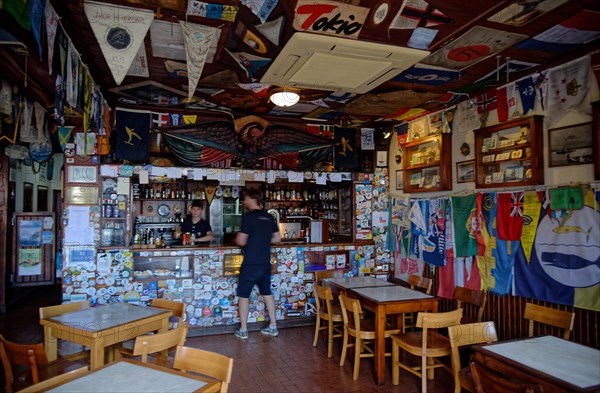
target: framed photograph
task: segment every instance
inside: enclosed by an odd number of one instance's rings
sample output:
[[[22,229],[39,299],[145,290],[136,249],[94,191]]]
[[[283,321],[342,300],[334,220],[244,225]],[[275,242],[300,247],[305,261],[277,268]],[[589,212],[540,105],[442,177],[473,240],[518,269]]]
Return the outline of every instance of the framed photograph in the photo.
[[[591,122],[553,129],[548,129],[549,153],[549,167],[588,164],[593,164],[593,142],[592,123]]]
[[[426,188],[438,187],[439,185],[439,169],[437,168],[425,168],[427,169],[423,169],[423,174],[422,172],[423,180],[423,187]]]
[[[89,166],[71,165],[67,167],[67,183],[97,183],[97,166]]]
[[[376,153],[376,166],[379,167],[386,167],[388,164],[388,151],[386,150],[378,150]]]
[[[494,162],[495,160],[495,155],[493,154],[489,155],[487,155],[482,157],[482,163],[487,163]]]
[[[496,155],[496,161],[504,161],[509,159],[511,154],[510,152],[505,152]]]
[[[400,190],[401,192],[404,188],[403,179],[403,171],[401,170],[397,170],[396,173],[396,190]]]
[[[470,161],[459,162],[456,164],[457,176],[457,183],[470,182],[475,181],[475,167],[474,160],[468,160]]]

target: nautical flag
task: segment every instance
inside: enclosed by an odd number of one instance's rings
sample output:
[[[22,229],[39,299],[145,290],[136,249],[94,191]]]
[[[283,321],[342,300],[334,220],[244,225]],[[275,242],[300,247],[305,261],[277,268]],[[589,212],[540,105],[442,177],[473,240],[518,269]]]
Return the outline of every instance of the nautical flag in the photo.
[[[152,112],[152,124],[156,127],[165,127],[169,125],[169,115],[168,113],[164,113]]]
[[[505,240],[520,240],[522,230],[524,210],[523,206],[524,200],[524,192],[514,192],[510,193],[498,193],[498,238]]]
[[[497,113],[499,122],[504,122],[514,117],[517,108],[516,103],[516,86],[514,82],[508,84],[497,89]]]
[[[358,167],[358,149],[356,145],[356,129],[337,127],[335,128],[334,141],[335,145],[334,150],[334,165],[336,169],[353,169]]]
[[[430,27],[454,22],[453,20],[439,10],[431,6],[430,4],[423,0],[404,0],[398,13],[390,25],[390,29],[414,29],[418,27]]]
[[[442,86],[459,78],[460,72],[453,70],[416,64],[392,79],[393,82],[412,83],[421,85]]]
[[[543,110],[545,109],[548,91],[548,76],[549,70],[545,70],[538,73],[533,76],[533,83],[540,101],[540,105]]]
[[[527,115],[529,111],[533,109],[534,107],[536,95],[536,90],[534,86],[532,77],[529,76],[525,78],[518,81],[517,84],[520,100],[522,107],[523,111],[523,115]]]
[[[403,146],[408,140],[409,123],[405,122],[398,125],[394,126],[395,132],[396,130],[398,144],[399,146]]]
[[[424,202],[428,203],[428,213],[426,221],[427,229],[426,235],[422,236],[423,258],[427,263],[438,266],[445,266],[446,262],[446,241],[445,243],[447,222],[446,221],[446,210],[448,202],[448,198],[436,198]]]
[[[491,111],[497,109],[497,97],[496,92],[494,89],[493,91],[489,91],[480,95],[476,96],[477,108],[478,113],[482,113]]]
[[[476,204],[476,193],[468,196],[451,196],[453,229],[455,244],[455,257],[462,257],[477,255],[477,242],[476,238],[477,234],[480,230],[481,222],[477,215]]]
[[[570,111],[577,112],[588,115],[591,114],[591,110],[589,90],[589,80],[591,73],[591,60],[589,54],[580,58],[550,69],[548,77],[548,92],[547,109],[546,114],[548,118],[548,126],[551,126],[564,117],[566,113]]]
[[[151,113],[150,111],[133,110],[117,108],[116,115],[116,159],[135,161],[145,161],[148,159]]]
[[[43,31],[42,24],[45,12],[46,0],[29,0],[29,13],[31,29],[33,33],[35,39],[38,46],[38,50],[40,59],[42,58],[43,48],[43,40],[42,33]]]
[[[171,123],[172,126],[176,126],[183,125],[183,116],[182,114],[174,113],[169,114],[169,115]]]
[[[261,68],[270,63],[273,59],[256,56],[248,53],[242,52],[232,52],[225,48],[225,53],[229,55],[229,58],[243,70],[246,72],[248,78],[252,78],[254,74]],[[227,57],[224,58],[227,60]]]
[[[218,28],[180,21],[181,30],[183,34],[186,52],[188,81],[188,100],[191,101],[193,97],[205,63],[212,39]]]
[[[195,0],[191,0],[188,2],[187,15],[193,15],[208,18],[222,20],[230,22],[234,22],[239,8],[238,6],[219,4],[213,4]]]
[[[248,7],[261,21],[261,23],[265,23],[273,10],[278,4],[278,0],[241,0],[241,3]]]
[[[515,269],[515,295],[548,302],[592,310],[600,311],[600,245],[597,240],[597,235],[600,231],[600,213],[598,209],[600,202],[600,192],[589,189],[585,196],[585,206],[581,209],[571,211],[559,221],[545,214],[542,207],[536,233],[530,260],[527,261],[521,248],[517,254]]]
[[[86,0],[84,3],[85,13],[96,38],[117,85],[121,84],[142,44],[154,17],[153,10],[120,6]]]
[[[542,192],[530,191],[526,191],[524,195],[523,217],[524,217],[522,230],[520,239],[522,246],[525,259],[529,262],[538,224],[540,215],[542,203],[541,202],[544,197]]]
[[[69,143],[70,137],[71,137],[74,126],[58,126],[57,128],[58,132],[58,136],[60,145],[63,151],[64,152],[66,148],[66,144]]]

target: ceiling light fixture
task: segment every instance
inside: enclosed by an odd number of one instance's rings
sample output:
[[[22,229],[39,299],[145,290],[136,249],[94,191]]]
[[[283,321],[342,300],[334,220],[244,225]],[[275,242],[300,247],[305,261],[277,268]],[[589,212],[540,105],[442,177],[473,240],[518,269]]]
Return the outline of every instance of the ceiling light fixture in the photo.
[[[289,91],[283,90],[285,91],[280,91],[275,93],[270,96],[270,101],[277,106],[282,107],[289,107],[295,105],[299,101],[300,97],[297,93]]]

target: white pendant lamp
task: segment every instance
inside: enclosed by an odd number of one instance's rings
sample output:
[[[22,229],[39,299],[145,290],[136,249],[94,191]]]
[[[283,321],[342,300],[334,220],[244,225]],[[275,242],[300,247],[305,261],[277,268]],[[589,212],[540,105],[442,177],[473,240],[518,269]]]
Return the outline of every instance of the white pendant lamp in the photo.
[[[277,106],[282,107],[289,107],[294,105],[298,102],[300,98],[299,94],[291,91],[284,90],[276,92],[270,96],[270,101]]]

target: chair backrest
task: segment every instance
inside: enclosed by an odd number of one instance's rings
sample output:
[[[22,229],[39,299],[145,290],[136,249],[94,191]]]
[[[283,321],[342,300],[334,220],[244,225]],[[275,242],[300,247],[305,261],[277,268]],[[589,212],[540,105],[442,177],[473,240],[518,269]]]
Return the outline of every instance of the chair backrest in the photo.
[[[7,393],[13,392],[13,384],[15,383],[13,371],[13,365],[24,366],[30,369],[31,377],[33,383],[39,383],[39,372],[38,367],[46,366],[48,363],[44,349],[43,344],[39,343],[33,344],[23,344],[15,343],[6,339],[0,334],[0,355],[5,375],[5,380],[7,389]]]
[[[190,371],[208,376],[222,382],[221,387],[221,393],[226,393],[232,377],[233,363],[234,359],[224,355],[213,352],[200,349],[182,346],[177,346],[173,366],[173,368],[186,372]]]
[[[477,309],[477,316],[474,322],[482,322],[483,316],[484,311],[487,299],[487,291],[478,291],[463,287],[457,285],[454,292],[454,298],[457,304],[457,308],[461,308],[466,309],[466,305],[470,305]]]
[[[427,294],[431,294],[432,284],[433,282],[431,278],[428,278],[412,274],[411,274],[408,279],[408,283],[410,284],[411,289],[417,289],[421,290]]]
[[[44,307],[39,307],[39,313],[40,319],[46,319],[50,318],[70,312],[86,309],[91,307],[89,300],[85,300],[87,301],[76,302]]]
[[[42,381],[18,391],[21,393],[32,393],[45,392],[51,388],[62,384],[66,382],[80,377],[90,372],[88,366],[85,366],[66,373],[60,374],[51,378]]]
[[[344,277],[344,273],[345,273],[349,270],[339,269],[327,269],[329,270],[324,270],[316,271],[315,274],[315,278],[314,282],[322,285],[322,280],[326,278],[340,277]]]
[[[183,320],[185,316],[185,310],[186,304],[182,302],[178,302],[164,299],[155,298],[151,300],[151,307],[169,310],[173,312],[173,316],[177,317],[181,320]]]
[[[313,292],[316,300],[317,312],[326,313],[331,320],[332,316],[332,309],[333,311],[332,301],[334,300],[333,295],[331,288],[319,285],[315,283],[313,287]]]
[[[361,335],[361,324],[362,308],[359,300],[345,296],[344,294],[340,294],[339,299],[345,328],[347,329],[349,334],[359,336]]]
[[[167,332],[141,336],[136,338],[132,356],[141,356],[141,360],[144,364],[148,362],[148,355],[154,353],[171,349],[177,347],[178,345],[183,346],[185,342],[189,324],[185,323],[180,326]]]
[[[493,321],[467,324],[462,324],[448,327],[448,336],[450,340],[452,369],[455,383],[455,392],[461,392],[460,372],[462,368],[459,348],[466,346],[477,344],[496,342],[498,339],[495,325]]]
[[[493,370],[479,362],[473,361],[470,365],[473,377],[478,393],[534,393],[543,392],[542,386],[532,383],[530,383],[519,380],[512,376],[505,375]]]
[[[458,309],[453,311],[437,313],[423,312],[419,312],[417,315],[416,327],[423,329],[422,335],[423,353],[426,354],[428,331],[428,329],[439,329],[460,324],[463,309]]]
[[[526,303],[524,314],[524,318],[529,320],[528,331],[529,338],[535,335],[535,322],[553,326],[563,329],[563,338],[567,341],[570,337],[571,331],[573,330],[575,317],[575,313],[551,308],[531,303]]]

